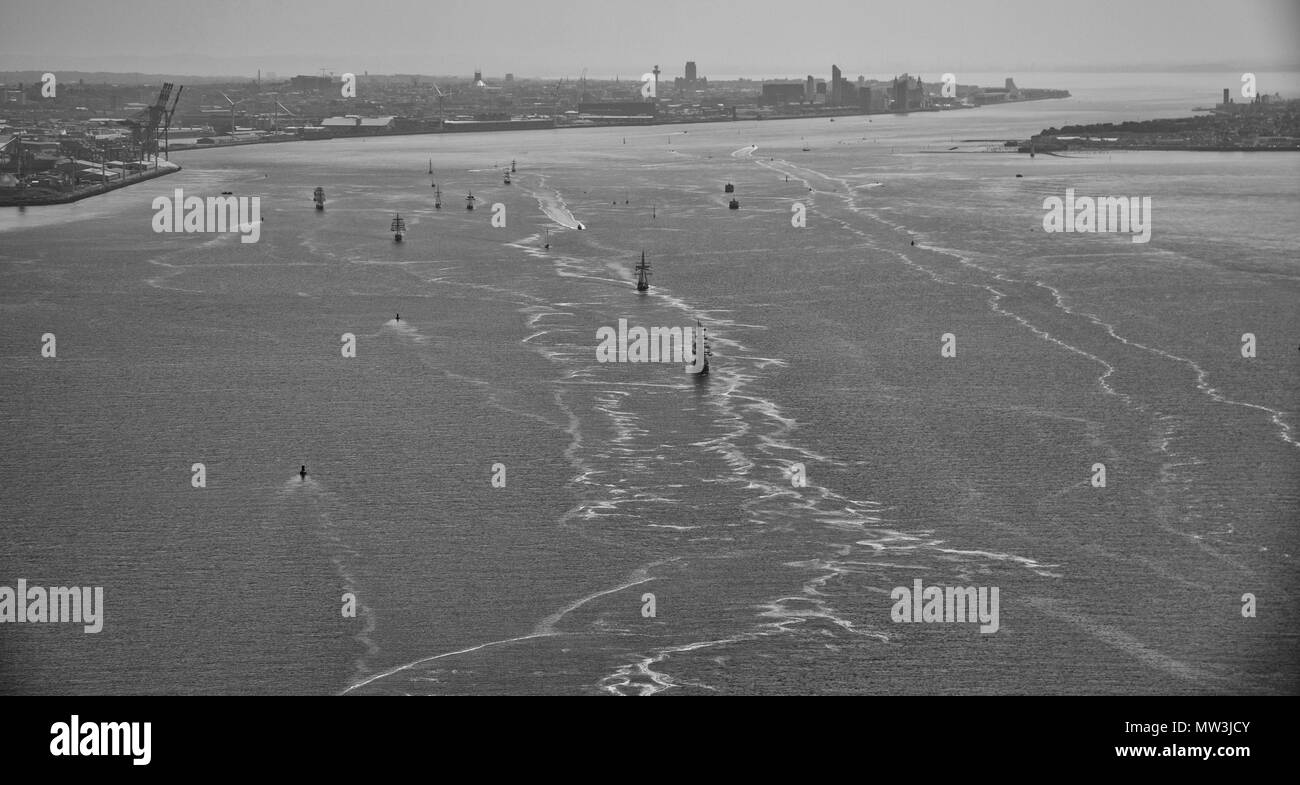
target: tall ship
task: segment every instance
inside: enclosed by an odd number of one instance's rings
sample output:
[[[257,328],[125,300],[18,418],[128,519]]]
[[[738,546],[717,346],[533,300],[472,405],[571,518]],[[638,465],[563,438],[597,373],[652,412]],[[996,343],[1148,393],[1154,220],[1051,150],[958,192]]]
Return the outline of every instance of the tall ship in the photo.
[[[406,227],[405,221],[397,214],[390,224],[390,231],[394,232],[394,240],[401,243]]]
[[[440,188],[436,188],[435,193],[435,209],[441,209],[442,205]]]
[[[313,194],[313,199],[317,210],[323,210],[326,199],[324,189],[321,187],[315,187]]]
[[[643,293],[649,289],[649,285],[648,278],[650,274],[650,265],[646,262],[644,250],[642,251],[640,263],[635,268],[637,275],[636,290]]]
[[[693,375],[708,375],[711,353],[707,333],[707,329],[702,327],[701,323],[697,320],[696,336],[692,343],[692,353],[691,362],[685,366],[686,373]]]
[[[474,208],[474,203],[477,199],[472,194],[471,190],[466,197],[466,209],[472,211]]]

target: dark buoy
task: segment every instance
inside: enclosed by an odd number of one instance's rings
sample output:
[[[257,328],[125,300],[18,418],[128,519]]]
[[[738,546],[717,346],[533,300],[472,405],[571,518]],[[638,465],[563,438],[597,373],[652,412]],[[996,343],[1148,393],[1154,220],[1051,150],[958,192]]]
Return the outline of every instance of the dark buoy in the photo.
[[[912,246],[915,246],[916,244],[914,240],[912,240],[911,243]]]
[[[305,465],[302,465],[300,472],[300,477],[304,480],[307,474],[306,470]]]
[[[395,321],[400,322],[400,313],[397,313],[395,317]]]

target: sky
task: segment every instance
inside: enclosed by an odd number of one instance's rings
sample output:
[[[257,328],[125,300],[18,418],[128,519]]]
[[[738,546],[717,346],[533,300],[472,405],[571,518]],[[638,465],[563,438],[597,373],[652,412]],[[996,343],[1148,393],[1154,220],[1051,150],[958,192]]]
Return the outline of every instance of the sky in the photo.
[[[280,75],[354,72],[468,75],[477,67],[487,76],[577,77],[585,67],[591,77],[636,78],[658,63],[667,79],[682,74],[685,60],[697,61],[700,75],[774,77],[827,73],[833,61],[849,76],[976,71],[1082,71],[1217,65],[1244,72],[1272,70],[1300,63],[1300,0],[825,0],[361,0],[2,0],[0,7],[0,70],[144,72],[183,75],[255,75],[258,68]]]

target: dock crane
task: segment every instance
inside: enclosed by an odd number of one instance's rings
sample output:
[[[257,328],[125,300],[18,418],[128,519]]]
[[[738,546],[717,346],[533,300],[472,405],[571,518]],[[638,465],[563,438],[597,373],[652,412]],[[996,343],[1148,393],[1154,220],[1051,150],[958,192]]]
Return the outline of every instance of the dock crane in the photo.
[[[273,121],[272,130],[276,131],[280,131],[279,122],[279,115],[282,110],[285,113],[290,117],[296,117],[295,113],[290,110],[278,101],[278,93],[270,93],[271,99],[275,107],[273,110],[274,114]]]
[[[162,85],[159,95],[154,104],[147,107],[134,118],[121,121],[123,125],[129,126],[132,130],[132,140],[142,159],[151,154],[156,158],[158,153],[158,129],[165,117],[169,122],[168,101],[174,87],[173,83],[167,82]]]
[[[173,116],[184,88],[183,84],[177,89],[173,100],[170,107],[165,114],[163,130],[164,140],[164,153],[168,162],[170,149],[169,138],[169,131]]]

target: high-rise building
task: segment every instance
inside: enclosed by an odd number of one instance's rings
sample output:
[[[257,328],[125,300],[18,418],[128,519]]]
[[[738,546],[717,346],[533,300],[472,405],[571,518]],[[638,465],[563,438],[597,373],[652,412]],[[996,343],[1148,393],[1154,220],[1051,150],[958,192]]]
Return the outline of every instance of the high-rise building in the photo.
[[[833,64],[831,70],[831,81],[829,87],[829,97],[828,102],[830,105],[837,106],[841,105],[843,95],[842,86],[842,73],[838,66]]]
[[[925,108],[928,104],[928,99],[925,94],[921,77],[917,77],[914,81],[907,73],[895,78],[891,87],[891,110],[896,111],[910,111]]]
[[[804,84],[799,82],[777,82],[773,83],[763,83],[761,91],[760,104],[771,105],[791,104],[801,102],[804,94]]]
[[[812,103],[816,94],[815,81],[813,75],[808,75],[805,82],[804,99],[807,103]]]
[[[674,86],[679,96],[687,97],[696,91],[708,89],[707,77],[699,77],[696,61],[687,61],[685,67],[685,77],[674,77]]]

